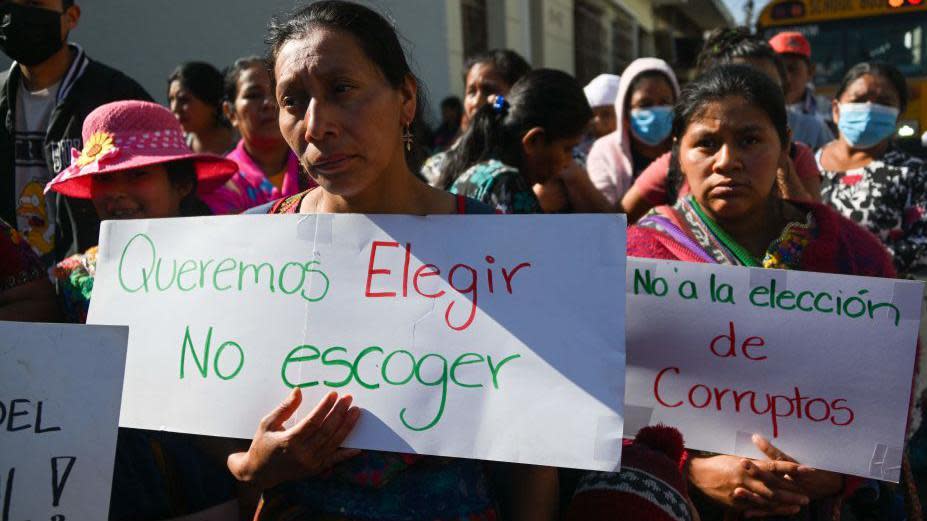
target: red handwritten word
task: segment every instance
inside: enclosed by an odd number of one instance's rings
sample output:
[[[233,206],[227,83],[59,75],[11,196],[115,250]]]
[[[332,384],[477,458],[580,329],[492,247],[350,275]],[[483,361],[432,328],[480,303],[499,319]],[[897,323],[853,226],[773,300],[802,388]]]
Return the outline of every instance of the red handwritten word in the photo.
[[[836,399],[829,402],[821,398],[811,398],[802,395],[798,386],[793,388],[794,396],[768,394],[755,391],[713,387],[702,384],[692,385],[684,397],[670,397],[661,391],[661,381],[671,373],[681,374],[679,367],[666,367],[657,374],[653,386],[654,397],[663,407],[674,408],[686,405],[698,409],[714,408],[718,411],[751,412],[757,416],[769,415],[772,425],[774,438],[778,436],[780,419],[794,417],[799,420],[805,419],[814,422],[828,421],[837,426],[849,426],[855,418],[853,410],[846,406],[846,399]]]
[[[736,340],[736,334],[734,322],[730,320],[729,325],[729,335],[717,335],[711,342],[709,348],[714,355],[722,358],[737,357]],[[766,360],[768,356],[757,356],[751,355],[749,348],[754,347],[760,348],[765,346],[765,341],[762,337],[752,336],[746,339],[742,342],[740,350],[744,357],[753,361],[759,361]],[[719,345],[723,346],[725,343],[722,339],[726,340],[728,345],[726,349],[719,352]]]
[[[452,320],[452,311],[456,302],[452,300],[446,307],[444,316],[446,324],[453,330],[462,331],[471,325],[475,317],[478,304],[480,281],[478,269],[463,263],[456,263],[447,272],[447,281],[456,292],[470,300],[470,304],[465,320],[456,322]],[[433,264],[425,264],[419,267],[410,275],[410,269],[412,253],[412,244],[406,242],[402,268],[401,296],[406,299],[409,295],[410,278],[412,289],[421,297],[437,299],[447,294],[443,289],[430,294],[420,288],[420,280],[428,277],[441,276],[441,268]],[[400,243],[389,241],[374,241],[371,246],[365,290],[365,296],[369,298],[397,298],[397,291],[373,290],[373,277],[389,277],[395,270],[381,267],[377,264],[377,248],[400,248]],[[507,293],[513,295],[513,280],[519,271],[532,265],[528,262],[521,262],[511,269],[501,268],[501,274]],[[485,269],[486,279],[485,287],[489,294],[495,293],[493,265],[495,261],[494,257],[487,255],[485,259],[487,265]]]

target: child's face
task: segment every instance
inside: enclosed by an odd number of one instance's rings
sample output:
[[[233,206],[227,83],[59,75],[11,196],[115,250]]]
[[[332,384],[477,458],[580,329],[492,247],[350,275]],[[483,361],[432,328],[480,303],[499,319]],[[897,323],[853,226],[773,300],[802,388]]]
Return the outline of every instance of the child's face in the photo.
[[[164,165],[154,165],[133,170],[92,176],[91,199],[101,220],[114,219],[133,219],[175,217],[180,216],[180,203],[193,189],[192,185],[180,186],[171,183],[167,170]]]

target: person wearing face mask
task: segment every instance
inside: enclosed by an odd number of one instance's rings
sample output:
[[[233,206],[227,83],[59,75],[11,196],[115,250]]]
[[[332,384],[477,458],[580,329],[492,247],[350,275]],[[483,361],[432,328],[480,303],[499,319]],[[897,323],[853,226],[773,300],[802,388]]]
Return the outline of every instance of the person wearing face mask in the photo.
[[[127,99],[150,100],[150,96],[139,84],[122,73],[90,59],[78,45],[67,42],[68,34],[78,25],[82,9],[71,0],[8,0],[0,4],[0,16],[5,21],[0,27],[0,50],[15,62],[0,78],[0,170],[12,173],[0,179],[0,217],[14,225],[26,239],[47,267],[76,252],[83,251],[97,243],[99,220],[90,203],[54,194],[43,194],[42,186],[71,163],[71,148],[82,149],[81,129],[84,118],[97,107],[109,102]]]
[[[679,93],[679,87],[674,73],[668,64],[662,60],[654,58],[641,58],[632,62],[621,74],[617,96],[614,103],[618,126],[616,130],[595,142],[590,151],[587,163],[589,177],[615,211],[619,209],[621,199],[636,178],[651,162],[670,150],[671,140],[670,136],[673,105]]]
[[[840,136],[819,151],[816,158],[823,176],[822,195],[824,201],[839,212],[865,227],[879,237],[893,255],[896,268],[903,274],[927,267],[927,168],[922,160],[912,156],[896,147],[892,140],[899,115],[906,108],[909,97],[904,75],[892,65],[875,62],[863,62],[851,68],[840,83],[833,102],[832,111]]]

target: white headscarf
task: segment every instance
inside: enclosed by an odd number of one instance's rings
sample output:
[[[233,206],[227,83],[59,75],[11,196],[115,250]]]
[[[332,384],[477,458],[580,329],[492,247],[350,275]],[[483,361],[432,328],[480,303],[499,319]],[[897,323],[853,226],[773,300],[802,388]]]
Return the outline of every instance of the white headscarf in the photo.
[[[620,76],[611,74],[600,74],[587,84],[583,89],[590,107],[609,106],[614,104],[616,100],[619,88]]]

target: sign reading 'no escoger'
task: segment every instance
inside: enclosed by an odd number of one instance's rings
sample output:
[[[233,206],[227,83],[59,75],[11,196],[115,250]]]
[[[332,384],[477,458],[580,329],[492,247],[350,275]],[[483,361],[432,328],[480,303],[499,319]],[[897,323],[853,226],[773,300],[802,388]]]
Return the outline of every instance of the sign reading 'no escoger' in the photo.
[[[326,214],[217,217],[104,223],[89,322],[131,326],[121,417],[121,426],[245,438],[251,437],[261,417],[273,409],[295,385],[304,390],[303,415],[328,391],[350,392],[365,411],[346,445],[361,448],[605,470],[618,468],[624,384],[624,218],[620,216],[375,216]]]
[[[765,459],[751,444],[751,434],[758,433],[801,463],[817,468],[898,482],[923,292],[923,283],[901,280],[663,261],[630,258],[627,275],[628,309],[628,364],[626,404],[628,431],[633,433],[644,423],[664,423],[681,429],[689,448]]]

